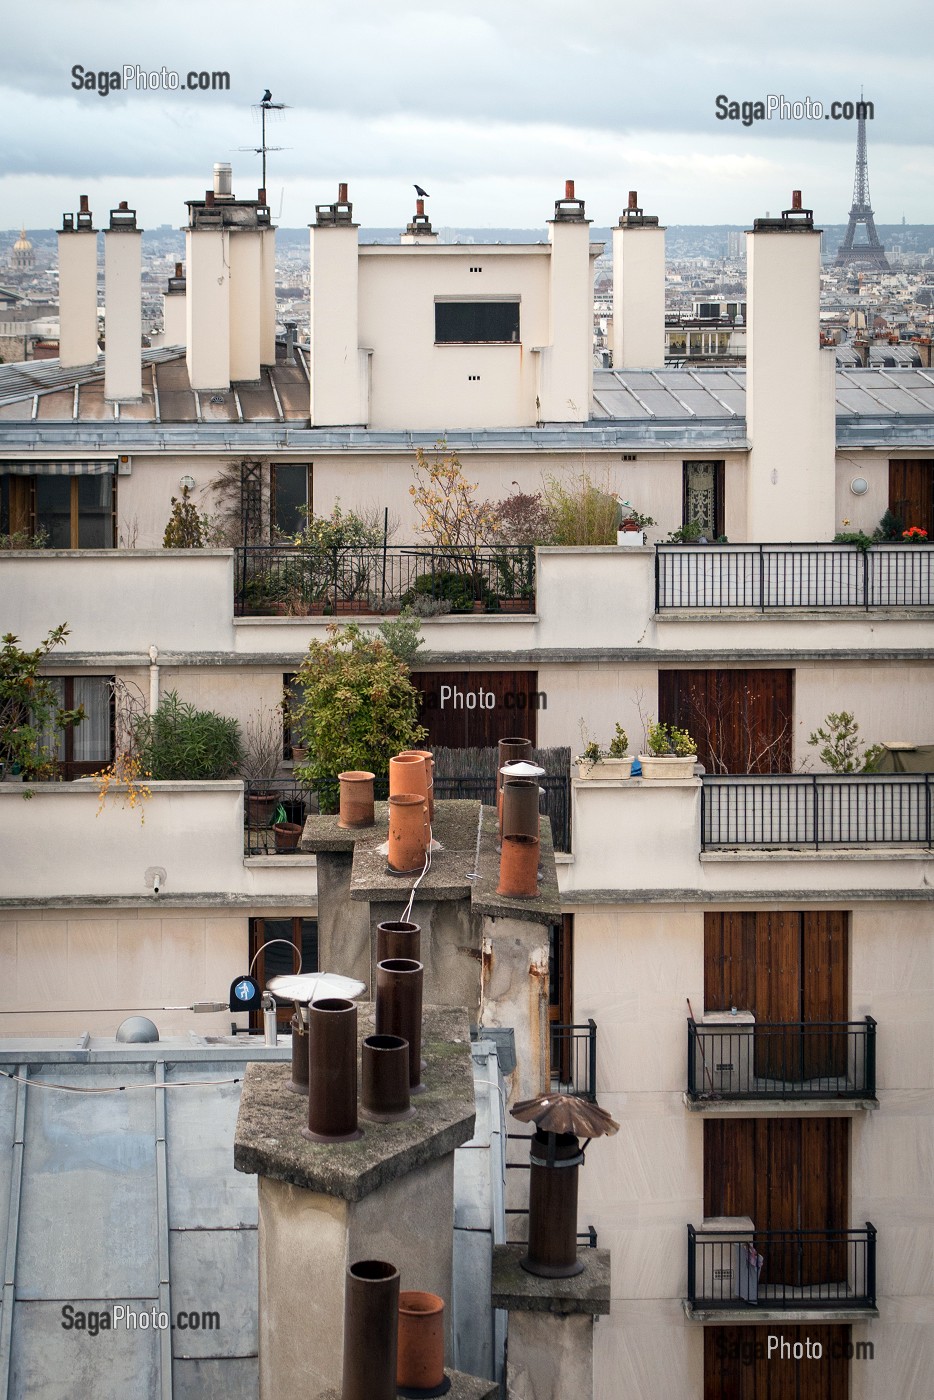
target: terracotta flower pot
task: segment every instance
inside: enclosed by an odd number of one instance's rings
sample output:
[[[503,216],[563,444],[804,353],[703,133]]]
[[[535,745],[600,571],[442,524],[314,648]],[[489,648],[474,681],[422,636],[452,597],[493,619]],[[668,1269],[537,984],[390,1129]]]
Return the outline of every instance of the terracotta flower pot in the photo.
[[[499,883],[496,893],[506,898],[534,898],[538,894],[539,840],[527,835],[504,836],[502,844]]]
[[[426,800],[423,794],[403,792],[389,796],[389,827],[388,860],[390,869],[397,874],[415,874],[423,868],[427,846],[427,829]]]
[[[373,826],[375,822],[374,807],[374,773],[366,771],[349,770],[339,774],[340,793],[338,826],[345,829],[358,829]]]
[[[380,963],[388,959],[402,958],[420,961],[420,925],[410,921],[386,921],[378,924],[376,932],[376,962]]]
[[[273,791],[258,790],[248,794],[246,800],[248,824],[252,827],[265,827],[269,825],[280,801],[278,794]]]
[[[399,1327],[397,1383],[399,1387],[428,1392],[437,1390],[445,1381],[444,1368],[444,1302],[442,1298],[429,1292],[405,1291],[399,1295]]]
[[[290,822],[276,824],[273,828],[274,835],[275,849],[278,852],[292,851],[298,849],[303,829],[302,824]]]

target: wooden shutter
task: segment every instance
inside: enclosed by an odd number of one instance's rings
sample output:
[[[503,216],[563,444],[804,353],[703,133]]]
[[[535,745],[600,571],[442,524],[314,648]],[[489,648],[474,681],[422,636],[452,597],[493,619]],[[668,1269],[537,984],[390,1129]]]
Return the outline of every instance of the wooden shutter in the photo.
[[[843,1325],[784,1324],[767,1327],[704,1327],[704,1400],[848,1400],[850,1327]],[[778,1334],[794,1348],[795,1343],[819,1343],[822,1351],[821,1359],[782,1359],[774,1354],[769,1359],[767,1341],[769,1333]]]
[[[889,461],[889,507],[899,518],[906,529],[914,525],[926,530],[930,539],[934,539],[934,461],[922,459],[904,459]]]
[[[499,739],[511,736],[530,738],[534,746],[537,741],[537,715],[539,708],[546,709],[547,701],[537,689],[537,671],[498,671],[412,672],[412,682],[423,693],[419,721],[429,730],[427,742],[430,747],[442,746],[455,748],[495,746]],[[471,695],[475,700],[471,709],[466,702]]]
[[[665,723],[687,729],[698,744],[698,758],[708,772],[747,773],[791,772],[792,763],[792,670],[762,669],[730,670],[680,670],[659,672],[659,718]]]

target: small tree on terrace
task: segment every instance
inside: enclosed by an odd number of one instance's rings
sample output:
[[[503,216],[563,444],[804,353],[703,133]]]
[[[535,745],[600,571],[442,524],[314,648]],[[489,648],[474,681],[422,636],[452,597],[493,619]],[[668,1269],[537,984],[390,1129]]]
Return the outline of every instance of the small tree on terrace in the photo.
[[[490,503],[477,501],[476,494],[478,484],[468,481],[456,452],[447,452],[443,443],[431,455],[417,448],[413,483],[409,489],[419,520],[416,530],[440,548],[469,551],[494,542],[498,532],[496,514]]]
[[[371,770],[379,777],[386,777],[390,757],[424,739],[428,732],[417,723],[419,695],[411,681],[408,666],[395,654],[384,639],[364,634],[355,623],[343,627],[331,624],[326,642],[312,641],[297,676],[300,698],[290,704],[290,714],[308,752],[307,762],[296,770],[300,778],[333,777],[345,770]]]
[[[58,731],[78,723],[86,716],[83,707],[68,711],[61,706],[59,692],[49,678],[40,674],[40,668],[52,651],[65,643],[69,629],[65,623],[50,631],[37,648],[28,652],[19,647],[19,638],[11,633],[3,635],[0,651],[0,761],[21,770],[26,779],[46,779],[54,777],[58,770],[55,754]]]

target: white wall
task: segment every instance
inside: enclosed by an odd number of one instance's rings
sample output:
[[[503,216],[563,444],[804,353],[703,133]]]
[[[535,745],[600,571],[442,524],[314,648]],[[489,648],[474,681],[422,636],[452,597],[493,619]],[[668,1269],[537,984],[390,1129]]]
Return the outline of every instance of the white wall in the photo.
[[[359,344],[372,351],[369,426],[374,428],[443,429],[530,426],[537,422],[538,367],[531,348],[549,343],[549,248],[545,246],[462,247],[457,245],[372,247],[361,247],[359,266]],[[434,300],[440,295],[485,298],[501,295],[520,297],[520,342],[513,345],[435,345]],[[467,380],[469,374],[480,374],[480,382]],[[589,297],[584,304],[589,315]]]
[[[613,231],[613,368],[664,368],[665,340],[665,229],[656,227],[618,226]]]

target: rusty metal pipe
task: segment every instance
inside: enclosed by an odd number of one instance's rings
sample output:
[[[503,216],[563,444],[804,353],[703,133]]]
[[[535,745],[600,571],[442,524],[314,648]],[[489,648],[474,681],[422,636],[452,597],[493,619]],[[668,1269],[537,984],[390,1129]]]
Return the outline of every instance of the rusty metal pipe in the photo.
[[[410,1118],[415,1114],[410,1102],[409,1069],[409,1043],[400,1036],[376,1034],[365,1038],[362,1043],[361,1062],[361,1113],[365,1118],[380,1122],[393,1122]]]
[[[327,998],[309,1005],[308,1049],[309,1053],[309,1088],[308,1127],[302,1130],[303,1136],[314,1142],[333,1142],[354,1140],[362,1136],[357,1119],[357,1006],[351,1001],[341,998]]]
[[[525,1271],[547,1278],[570,1277],[583,1271],[584,1265],[578,1256],[577,1239],[578,1169],[584,1158],[577,1135],[549,1133],[537,1130],[531,1142],[530,1162],[529,1229],[528,1253],[520,1262]]]
[[[409,1043],[409,1080],[411,1092],[416,1094],[422,1090],[421,1071],[424,1066],[421,1057],[422,1004],[424,965],[413,959],[393,958],[377,963],[376,984],[375,1027],[377,1035],[399,1036]]]
[[[288,1090],[307,1096],[309,1091],[309,1068],[308,1035],[304,1019],[297,1012],[292,1015],[291,1024],[292,1046],[291,1077],[287,1084]]]
[[[376,960],[377,964],[386,960],[402,958],[420,961],[420,927],[416,922],[398,920],[377,923],[376,936]]]
[[[396,1385],[400,1272],[392,1263],[380,1260],[360,1260],[348,1266],[345,1282],[342,1400],[396,1400]]]
[[[502,837],[519,836],[539,838],[540,818],[540,794],[537,780],[507,778],[503,787],[502,802]]]

